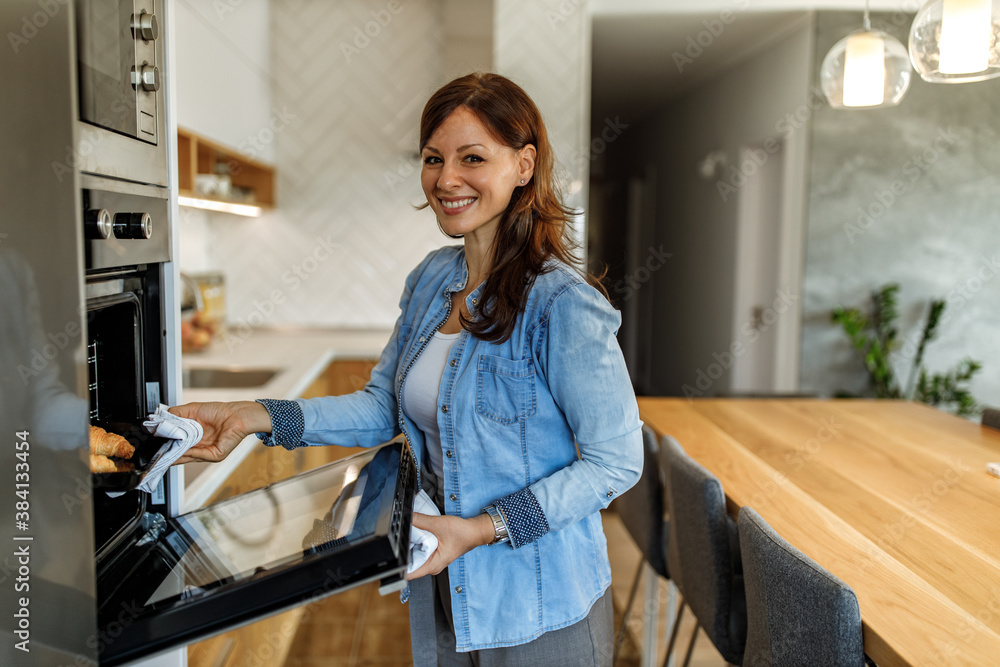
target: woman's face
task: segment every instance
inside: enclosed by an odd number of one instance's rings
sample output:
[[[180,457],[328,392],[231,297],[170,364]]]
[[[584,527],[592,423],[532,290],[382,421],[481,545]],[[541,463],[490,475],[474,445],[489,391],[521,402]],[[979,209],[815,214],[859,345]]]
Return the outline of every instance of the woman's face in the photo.
[[[474,114],[467,107],[458,107],[432,134],[422,152],[421,182],[424,193],[443,230],[451,236],[465,235],[467,241],[474,239],[486,248],[495,234],[500,218],[510,201],[514,189],[530,179],[533,172],[535,149],[531,144],[517,150],[497,142]]]

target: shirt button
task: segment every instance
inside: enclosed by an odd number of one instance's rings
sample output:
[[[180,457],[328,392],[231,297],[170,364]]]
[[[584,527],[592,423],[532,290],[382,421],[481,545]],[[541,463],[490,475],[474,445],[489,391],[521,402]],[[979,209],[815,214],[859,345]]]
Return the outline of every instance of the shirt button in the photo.
[[[453,458],[453,452],[452,450],[448,450],[445,455],[449,458]]]
[[[473,306],[478,304],[478,298],[473,298],[472,301]]]
[[[457,586],[456,588],[455,586],[455,591],[457,594],[461,594],[463,591],[463,587],[459,586]]]
[[[613,497],[613,491],[608,491],[606,495],[607,498],[609,498]]]
[[[401,383],[402,383],[403,379],[403,375],[399,375],[398,378],[398,382]]]
[[[449,495],[449,497],[451,501],[457,501],[457,495],[453,493]]]
[[[448,408],[447,405],[442,405],[441,409],[443,413],[447,413],[448,412]]]
[[[421,336],[420,338],[419,336],[419,342],[422,343],[425,341],[425,337]]]
[[[454,368],[457,364],[457,360],[453,359],[450,362],[450,366]]]

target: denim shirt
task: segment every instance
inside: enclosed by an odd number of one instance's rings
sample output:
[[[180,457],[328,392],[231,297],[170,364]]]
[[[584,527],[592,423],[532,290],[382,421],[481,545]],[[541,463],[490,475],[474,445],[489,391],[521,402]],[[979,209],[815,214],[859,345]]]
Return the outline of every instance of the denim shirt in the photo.
[[[463,330],[453,345],[440,383],[438,420],[443,451],[445,513],[470,519],[492,504],[502,509],[511,542],[475,548],[448,565],[458,651],[518,645],[583,619],[610,583],[610,569],[599,511],[638,480],[643,459],[639,411],[616,335],[621,319],[607,300],[568,266],[553,261],[548,272],[537,276],[510,339],[502,343],[484,342]],[[427,458],[423,434],[400,408],[401,387],[415,359],[450,315],[453,293],[463,290],[469,275],[462,246],[434,250],[408,277],[394,330],[365,388],[348,396],[263,402],[272,415],[273,432],[264,443],[292,449],[304,445],[376,446],[402,433],[410,443],[421,471]],[[476,313],[482,284],[467,297],[469,312]]]

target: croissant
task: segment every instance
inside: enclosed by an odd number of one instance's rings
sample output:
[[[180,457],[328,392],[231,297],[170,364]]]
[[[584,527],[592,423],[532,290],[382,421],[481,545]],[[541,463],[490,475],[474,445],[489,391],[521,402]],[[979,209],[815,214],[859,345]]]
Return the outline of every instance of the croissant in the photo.
[[[90,425],[90,448],[91,454],[102,455],[106,457],[114,456],[124,458],[131,458],[134,453],[135,449],[124,437],[114,433],[110,433],[99,427]]]
[[[90,468],[92,473],[112,473],[118,471],[114,461],[103,455],[97,454],[90,454]]]

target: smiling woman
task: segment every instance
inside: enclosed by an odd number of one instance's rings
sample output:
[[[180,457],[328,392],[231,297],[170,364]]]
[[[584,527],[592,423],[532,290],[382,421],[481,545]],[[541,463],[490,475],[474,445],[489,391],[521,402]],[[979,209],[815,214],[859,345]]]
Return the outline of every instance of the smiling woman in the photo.
[[[442,515],[413,514],[413,526],[436,535],[439,544],[423,565],[408,574],[414,665],[535,665],[559,655],[561,664],[608,667],[612,659],[610,568],[599,512],[636,482],[642,466],[641,425],[634,393],[616,337],[621,320],[594,278],[577,270],[568,222],[572,212],[563,205],[554,185],[552,152],[540,114],[528,95],[509,79],[493,74],[473,74],[454,80],[431,96],[421,120],[422,188],[443,232],[465,243],[432,251],[407,278],[394,331],[365,389],[350,395],[303,400],[179,406],[173,412],[204,422],[206,438],[187,453],[192,460],[221,460],[247,433],[260,432],[265,443],[292,449],[306,445],[376,446],[402,433],[415,455],[420,486]]]

